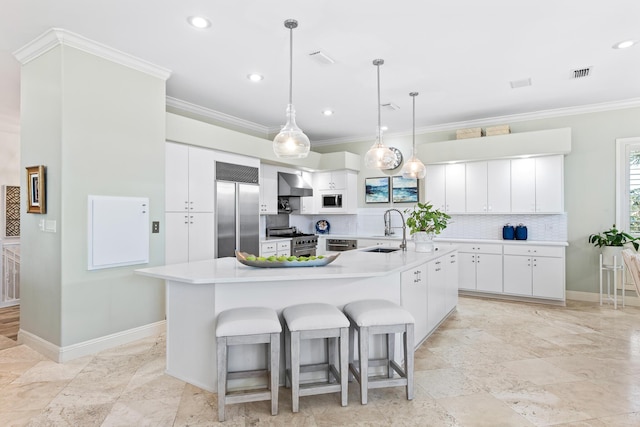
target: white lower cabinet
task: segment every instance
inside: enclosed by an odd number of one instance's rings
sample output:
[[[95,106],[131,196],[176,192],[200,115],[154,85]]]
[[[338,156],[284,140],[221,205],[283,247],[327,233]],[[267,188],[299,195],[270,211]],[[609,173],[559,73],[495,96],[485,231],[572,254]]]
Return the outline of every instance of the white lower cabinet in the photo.
[[[445,257],[445,304],[447,313],[457,306],[458,300],[459,263],[458,261],[459,257],[459,253],[452,253]]]
[[[165,250],[165,263],[169,264],[198,261],[215,258],[215,237],[214,214],[206,212],[202,213],[186,212],[188,213],[176,212],[167,212],[165,215],[165,233],[166,237]]]
[[[502,245],[476,243],[478,244],[461,244],[459,247],[459,288],[463,290],[486,292],[501,293],[503,290],[502,264],[503,260],[502,253]]]
[[[278,257],[283,256],[289,257],[291,254],[290,250],[291,248],[291,240],[282,241],[262,242],[260,246],[260,253],[259,255],[263,257],[276,256]]]
[[[457,304],[458,296],[457,280],[458,274],[457,252],[452,252],[401,273],[401,305],[415,317],[415,342],[419,343],[425,339]]]
[[[565,247],[553,247],[520,245],[516,246],[505,245],[504,252],[504,293],[523,296],[565,300]]]
[[[446,308],[446,294],[445,260],[441,257],[426,264],[427,268],[427,330],[430,331],[434,329],[445,316],[448,311]]]
[[[405,271],[401,273],[401,298],[402,306],[412,314],[416,322],[414,331],[415,343],[419,343],[429,334],[427,314],[428,315],[427,303],[428,299],[427,288],[427,284],[426,263],[416,268]]]

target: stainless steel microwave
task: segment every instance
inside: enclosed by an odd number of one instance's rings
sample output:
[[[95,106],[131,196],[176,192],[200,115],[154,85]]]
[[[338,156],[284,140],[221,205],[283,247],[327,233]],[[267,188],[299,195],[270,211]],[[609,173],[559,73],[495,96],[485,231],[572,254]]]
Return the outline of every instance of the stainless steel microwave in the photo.
[[[343,195],[341,194],[323,194],[322,197],[322,208],[342,208],[342,203]]]

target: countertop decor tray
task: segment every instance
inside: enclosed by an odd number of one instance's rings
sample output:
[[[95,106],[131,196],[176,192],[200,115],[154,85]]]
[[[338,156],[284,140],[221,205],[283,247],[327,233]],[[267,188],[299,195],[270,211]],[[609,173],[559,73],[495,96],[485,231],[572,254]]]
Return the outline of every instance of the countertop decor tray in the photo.
[[[235,251],[236,259],[241,263],[248,266],[263,268],[274,268],[297,267],[315,267],[324,266],[334,261],[340,254],[326,255],[321,258],[303,261],[293,260],[295,261],[284,261],[250,260],[246,258],[251,255],[240,251]]]

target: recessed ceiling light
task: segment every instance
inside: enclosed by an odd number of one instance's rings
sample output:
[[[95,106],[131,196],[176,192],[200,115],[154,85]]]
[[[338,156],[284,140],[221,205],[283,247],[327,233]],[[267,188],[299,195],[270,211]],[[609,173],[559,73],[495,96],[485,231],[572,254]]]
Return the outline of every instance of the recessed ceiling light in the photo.
[[[247,78],[252,81],[255,82],[257,82],[263,80],[264,78],[263,76],[257,73],[254,73],[247,75]]]
[[[208,19],[204,17],[200,16],[191,16],[187,18],[188,23],[194,27],[200,29],[205,29],[210,27],[212,22]]]
[[[334,113],[334,111],[330,109],[326,109],[322,111],[322,114],[326,116],[332,116]]]
[[[617,49],[625,49],[630,47],[636,44],[638,42],[635,40],[626,40],[617,43],[612,46],[612,48]]]
[[[388,129],[388,127],[386,126],[381,126],[380,130],[381,129],[383,131],[387,131]]]

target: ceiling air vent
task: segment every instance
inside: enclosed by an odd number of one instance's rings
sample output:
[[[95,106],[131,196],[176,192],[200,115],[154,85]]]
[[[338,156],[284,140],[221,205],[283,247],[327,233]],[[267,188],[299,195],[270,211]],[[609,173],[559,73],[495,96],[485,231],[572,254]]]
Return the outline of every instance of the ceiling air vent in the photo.
[[[389,103],[385,103],[381,104],[381,107],[389,111],[395,111],[400,109],[401,108],[397,105],[391,102],[387,102]]]
[[[309,53],[309,56],[319,62],[325,64],[334,64],[335,60],[322,51],[320,50]]]
[[[531,78],[524,78],[526,79],[515,80],[510,82],[510,85],[512,89],[520,88],[525,87],[531,86],[532,84]]]
[[[584,67],[586,68],[575,69],[571,71],[571,78],[574,79],[583,78],[588,77],[592,72],[592,68],[594,67]]]

